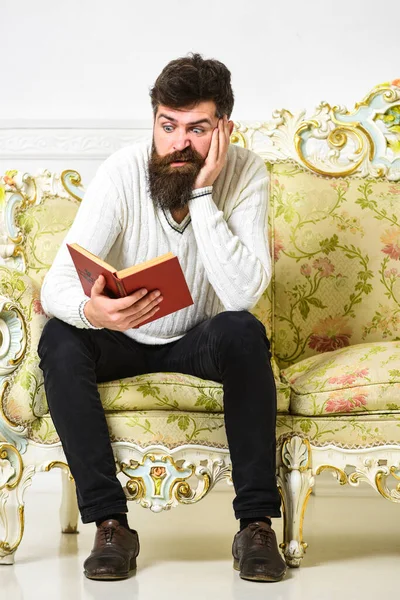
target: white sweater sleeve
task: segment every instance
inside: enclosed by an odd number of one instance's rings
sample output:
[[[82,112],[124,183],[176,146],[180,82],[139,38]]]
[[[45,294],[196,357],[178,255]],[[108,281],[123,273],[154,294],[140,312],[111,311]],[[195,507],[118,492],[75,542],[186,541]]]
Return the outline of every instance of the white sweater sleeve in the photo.
[[[123,210],[121,200],[115,186],[110,177],[106,168],[102,165],[88,187],[73,224],[66,236],[58,252],[52,265],[44,279],[41,291],[41,300],[45,313],[50,317],[54,316],[77,328],[91,328],[90,324],[83,316],[83,308],[88,298],[83,291],[82,286],[65,243],[77,243],[89,251],[104,259],[121,231]]]
[[[192,224],[199,252],[210,283],[224,306],[226,310],[249,310],[255,305],[270,281],[271,273],[271,262],[267,234],[268,192],[268,177],[264,165],[259,168],[250,182],[240,194],[231,215],[226,222],[223,214],[213,202],[211,188],[204,188],[194,191],[190,206]]]

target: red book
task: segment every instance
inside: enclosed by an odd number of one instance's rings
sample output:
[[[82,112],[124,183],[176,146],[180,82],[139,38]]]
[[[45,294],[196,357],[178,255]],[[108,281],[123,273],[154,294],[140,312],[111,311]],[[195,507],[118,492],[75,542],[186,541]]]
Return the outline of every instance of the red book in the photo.
[[[85,294],[90,297],[92,287],[99,275],[104,275],[106,282],[105,293],[112,298],[125,297],[142,288],[146,289],[150,292],[159,289],[164,299],[159,305],[160,310],[150,318],[142,322],[140,326],[192,305],[193,301],[178,259],[173,253],[168,253],[158,257],[119,271],[95,255],[86,250],[76,243],[67,245],[82,285]]]

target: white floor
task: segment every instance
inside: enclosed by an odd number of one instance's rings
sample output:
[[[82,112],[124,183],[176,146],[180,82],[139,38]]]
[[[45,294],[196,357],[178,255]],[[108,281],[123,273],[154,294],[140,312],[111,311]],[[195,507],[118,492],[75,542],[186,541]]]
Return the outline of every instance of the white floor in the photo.
[[[87,580],[82,573],[82,563],[92,548],[94,525],[80,526],[80,535],[60,534],[58,522],[58,493],[34,484],[26,496],[26,531],[13,566],[0,566],[0,600],[92,600],[113,599],[166,600],[184,598],[192,600],[254,600],[270,598],[277,600],[329,600],[334,599],[375,600],[385,594],[399,595],[400,550],[400,506],[357,490],[336,495],[311,497],[306,516],[304,535],[309,547],[301,569],[289,570],[284,581],[274,584],[263,584],[242,581],[232,568],[231,543],[237,526],[231,511],[232,491],[215,491],[197,505],[180,508],[158,515],[130,503],[130,525],[138,529],[142,546],[136,576],[121,582],[96,582]],[[281,539],[281,520],[275,520],[274,526]]]

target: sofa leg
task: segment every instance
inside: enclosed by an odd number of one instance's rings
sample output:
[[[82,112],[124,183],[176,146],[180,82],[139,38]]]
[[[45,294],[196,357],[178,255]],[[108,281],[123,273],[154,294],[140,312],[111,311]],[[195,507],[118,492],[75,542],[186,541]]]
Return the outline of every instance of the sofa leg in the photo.
[[[75,481],[71,477],[69,470],[61,470],[62,482],[62,497],[60,509],[60,515],[61,529],[63,533],[78,533],[78,525],[79,511],[77,502]]]
[[[0,443],[0,564],[9,565],[14,563],[15,553],[23,537],[25,520],[24,519],[24,495],[26,490],[32,482],[32,478],[35,472],[35,467],[31,465],[24,467],[21,455],[15,447],[7,443]]]
[[[284,516],[284,540],[281,545],[287,565],[291,567],[299,567],[308,545],[302,539],[303,529],[303,521],[308,500],[314,484],[314,477],[310,468],[311,452],[309,442],[296,435],[283,440],[281,447],[281,459],[278,468],[278,484],[282,497]]]

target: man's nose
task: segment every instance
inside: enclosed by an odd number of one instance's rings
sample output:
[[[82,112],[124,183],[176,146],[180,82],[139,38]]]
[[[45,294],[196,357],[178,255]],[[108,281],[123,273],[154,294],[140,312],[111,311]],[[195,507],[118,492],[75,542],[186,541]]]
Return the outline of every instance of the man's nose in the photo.
[[[176,137],[174,140],[173,147],[174,151],[183,151],[186,147],[190,146],[190,140],[186,133],[186,132],[182,133],[177,133]]]

